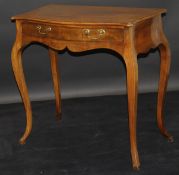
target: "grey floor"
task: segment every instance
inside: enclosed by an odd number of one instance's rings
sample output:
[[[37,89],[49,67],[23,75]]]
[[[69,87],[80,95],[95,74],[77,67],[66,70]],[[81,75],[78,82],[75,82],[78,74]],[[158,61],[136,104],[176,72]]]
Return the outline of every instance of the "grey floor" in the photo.
[[[171,132],[175,139],[174,143],[170,143],[164,138],[160,134],[156,124],[156,93],[139,95],[138,114],[138,146],[141,162],[141,168],[139,172],[134,172],[131,166],[129,142],[127,104],[127,100],[126,96],[113,96],[97,97],[73,99],[63,100],[62,109],[62,115],[63,119],[61,122],[56,120],[55,115],[55,105],[54,101],[32,102],[33,110],[33,131],[26,144],[22,146],[18,144],[18,140],[22,134],[25,126],[25,113],[22,104],[18,104],[0,105],[0,175],[39,175],[41,174],[48,175],[134,175],[138,174],[140,175],[156,175],[160,174],[165,175],[179,175],[179,92],[167,92],[165,112],[167,129]]]

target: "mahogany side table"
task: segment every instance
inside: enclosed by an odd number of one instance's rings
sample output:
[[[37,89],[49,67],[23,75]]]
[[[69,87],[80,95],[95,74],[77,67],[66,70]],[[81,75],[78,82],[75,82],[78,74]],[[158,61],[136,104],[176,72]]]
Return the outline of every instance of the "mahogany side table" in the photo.
[[[165,9],[128,8],[120,7],[108,7],[86,6],[78,6],[58,4],[51,4],[11,18],[16,22],[17,33],[16,34],[16,39],[12,51],[12,65],[14,73],[21,95],[25,107],[27,120],[25,133],[20,140],[21,145],[25,142],[31,131],[32,127],[32,113],[30,101],[23,71],[22,60],[21,56],[24,48],[28,45],[35,42],[42,43],[49,47],[49,52],[51,63],[51,68],[54,86],[54,90],[56,99],[56,108],[57,114],[61,114],[61,103],[59,79],[57,64],[57,54],[59,50],[67,49],[73,52],[80,52],[99,48],[110,49],[122,56],[125,63],[127,76],[128,105],[129,121],[130,139],[132,163],[134,169],[139,169],[140,164],[137,147],[136,134],[136,127],[138,80],[138,70],[137,55],[140,53],[146,53],[152,48],[159,48],[160,54],[160,77],[158,93],[157,114],[157,121],[160,132],[172,142],[172,137],[165,128],[163,116],[164,100],[171,61],[169,45],[163,30],[162,23],[161,14],[166,13]]]

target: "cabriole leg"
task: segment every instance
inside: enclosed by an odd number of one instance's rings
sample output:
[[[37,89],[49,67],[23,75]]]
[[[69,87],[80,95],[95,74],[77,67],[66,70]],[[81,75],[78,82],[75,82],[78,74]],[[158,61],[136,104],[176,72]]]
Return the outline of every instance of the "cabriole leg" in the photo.
[[[13,70],[18,87],[21,95],[22,101],[23,101],[26,113],[26,128],[24,134],[21,138],[20,140],[20,144],[24,144],[27,138],[30,134],[32,129],[32,114],[31,105],[28,93],[28,91],[25,80],[23,70],[22,59],[21,54],[22,56],[22,47],[19,45],[21,45],[17,38],[12,50],[12,64]]]
[[[173,142],[173,138],[168,132],[165,127],[164,122],[164,105],[166,92],[168,79],[170,67],[171,58],[170,53],[170,49],[167,41],[166,38],[165,38],[163,43],[159,46],[160,54],[160,77],[159,86],[158,95],[157,112],[157,120],[158,126],[162,135],[163,135],[171,142]]]

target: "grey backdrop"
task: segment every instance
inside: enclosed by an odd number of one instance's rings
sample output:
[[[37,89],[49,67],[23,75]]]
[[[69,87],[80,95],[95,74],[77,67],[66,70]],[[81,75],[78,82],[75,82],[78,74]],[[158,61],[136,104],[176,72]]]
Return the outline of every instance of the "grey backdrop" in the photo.
[[[170,76],[168,90],[179,90],[179,69],[178,71],[179,63],[179,47],[177,44],[179,37],[179,1],[175,0],[97,0],[29,0],[31,1],[23,0],[0,0],[0,103],[7,103],[16,102],[20,100],[19,94],[13,75],[11,67],[11,57],[10,59],[12,45],[15,39],[15,24],[10,21],[11,16],[24,12],[48,3],[59,2],[59,3],[72,4],[99,5],[141,7],[163,7],[168,9],[168,13],[163,19],[165,31],[170,43],[172,52],[172,63]],[[62,97],[65,98],[88,96],[104,95],[125,93],[125,70],[122,61],[114,56],[107,53],[94,53],[90,55],[78,56],[73,56],[68,53],[65,53],[59,56],[59,67],[61,74],[61,79]],[[25,73],[30,95],[32,100],[41,100],[54,98],[50,71],[50,64],[47,50],[39,45],[33,45],[26,50],[23,56]],[[139,64],[139,83],[140,81],[139,90],[141,92],[152,92],[157,90],[157,86],[159,75],[159,52],[153,52],[146,57],[140,58],[138,62]]]

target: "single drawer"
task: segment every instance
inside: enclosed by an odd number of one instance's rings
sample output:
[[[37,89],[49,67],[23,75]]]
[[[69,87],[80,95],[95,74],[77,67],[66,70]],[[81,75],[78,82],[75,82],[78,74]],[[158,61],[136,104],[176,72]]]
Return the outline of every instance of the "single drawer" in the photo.
[[[98,27],[90,26],[84,26],[86,27],[81,26],[77,27],[72,26],[62,26],[51,24],[40,23],[30,22],[24,22],[22,26],[22,33],[28,35],[36,37],[53,39],[57,40],[76,41],[119,41],[123,40],[123,31],[122,29],[114,28],[108,28],[97,26]]]

